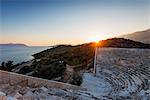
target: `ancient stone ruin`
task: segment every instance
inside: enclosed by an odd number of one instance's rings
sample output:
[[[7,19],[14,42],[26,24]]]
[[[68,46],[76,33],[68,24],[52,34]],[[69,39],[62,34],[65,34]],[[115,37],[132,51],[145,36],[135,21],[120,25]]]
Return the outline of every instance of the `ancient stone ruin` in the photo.
[[[35,99],[44,100],[113,100],[127,100],[148,100],[150,97],[150,50],[148,49],[135,49],[115,48],[100,48],[97,50],[96,61],[95,59],[96,69],[96,74],[94,75],[91,71],[87,71],[83,73],[83,82],[81,86],[76,86],[64,83],[38,78],[33,77],[4,71],[0,71],[0,100],[7,100],[5,99],[14,100],[37,100]]]

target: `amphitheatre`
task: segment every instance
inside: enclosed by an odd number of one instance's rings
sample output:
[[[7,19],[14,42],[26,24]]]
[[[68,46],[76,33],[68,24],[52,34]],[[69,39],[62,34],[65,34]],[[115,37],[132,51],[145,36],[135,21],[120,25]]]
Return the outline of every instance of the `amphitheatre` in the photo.
[[[17,74],[12,72],[0,71],[0,100],[5,100],[6,98],[10,98],[10,100],[45,100],[148,100],[150,97],[150,49],[144,49],[124,48],[98,48],[95,57],[95,65],[96,71],[94,76],[93,71],[94,70],[85,71],[83,74],[83,82],[80,86],[76,86],[65,83],[57,82],[49,80],[42,79],[24,75]]]

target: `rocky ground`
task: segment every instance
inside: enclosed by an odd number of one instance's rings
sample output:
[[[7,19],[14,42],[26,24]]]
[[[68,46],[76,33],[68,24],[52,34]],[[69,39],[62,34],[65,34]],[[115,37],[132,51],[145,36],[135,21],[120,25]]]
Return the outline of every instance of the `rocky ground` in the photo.
[[[33,88],[29,87],[22,87],[18,85],[14,86],[12,86],[9,84],[1,84],[0,87],[0,100],[3,100],[2,97],[5,98],[4,100],[33,100],[96,100],[96,99],[98,100],[106,97],[100,96],[102,97],[96,97],[96,96],[89,93],[88,91],[84,90],[75,90],[75,91],[68,89],[49,88],[48,88],[45,86]]]

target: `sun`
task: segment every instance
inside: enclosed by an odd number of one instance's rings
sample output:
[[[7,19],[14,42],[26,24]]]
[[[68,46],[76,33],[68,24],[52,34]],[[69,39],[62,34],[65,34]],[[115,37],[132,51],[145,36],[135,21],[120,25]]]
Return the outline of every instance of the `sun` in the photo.
[[[92,36],[94,37],[90,37],[90,42],[94,42],[98,43],[100,40],[101,39],[97,36]]]

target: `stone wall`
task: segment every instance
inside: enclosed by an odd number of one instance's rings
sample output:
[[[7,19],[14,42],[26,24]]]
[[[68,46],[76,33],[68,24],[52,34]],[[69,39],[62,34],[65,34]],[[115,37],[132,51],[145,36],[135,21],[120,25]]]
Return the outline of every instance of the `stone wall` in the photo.
[[[20,85],[25,87],[27,86],[31,87],[46,86],[49,88],[55,88],[66,89],[70,89],[75,90],[84,89],[78,86],[73,85],[65,83],[53,81],[52,80],[48,80],[34,77],[24,75],[11,72],[4,71],[0,70],[0,83],[9,83],[11,85]]]

